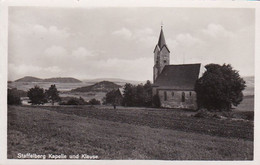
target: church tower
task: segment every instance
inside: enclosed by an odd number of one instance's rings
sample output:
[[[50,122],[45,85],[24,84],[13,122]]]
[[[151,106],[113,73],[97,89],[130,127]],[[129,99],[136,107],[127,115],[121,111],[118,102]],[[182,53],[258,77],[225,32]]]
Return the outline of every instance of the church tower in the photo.
[[[166,44],[166,43],[163,31],[163,26],[161,26],[161,30],[158,42],[156,46],[155,45],[154,54],[154,59],[153,76],[153,82],[155,82],[155,81],[159,75],[162,71],[165,65],[169,65],[170,59],[170,52]]]

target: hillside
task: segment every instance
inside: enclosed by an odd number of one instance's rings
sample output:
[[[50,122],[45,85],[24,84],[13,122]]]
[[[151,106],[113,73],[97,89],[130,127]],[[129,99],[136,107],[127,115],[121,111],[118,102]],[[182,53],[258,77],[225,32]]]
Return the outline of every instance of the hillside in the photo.
[[[113,82],[119,84],[123,84],[127,83],[136,84],[145,83],[145,81],[140,81],[130,80],[115,78],[98,78],[94,79],[86,79],[81,81],[86,82],[93,82],[108,81]]]
[[[250,95],[254,95],[254,83],[255,85],[254,81],[254,77],[253,76],[251,77],[243,77],[243,79],[244,79],[246,83],[246,87],[244,91],[243,92],[243,93],[245,96]]]
[[[62,77],[52,78],[42,79],[35,77],[27,76],[20,79],[14,81],[17,82],[47,82],[62,83],[81,83],[81,81],[77,79],[69,77]]]
[[[72,89],[71,92],[106,92],[111,91],[111,90],[120,88],[121,86],[116,84],[112,82],[106,81],[103,81],[96,83],[93,85],[83,87],[75,88],[77,89]]]
[[[15,80],[15,82],[41,82],[42,80],[42,79],[34,77],[29,76],[25,76],[25,77]]]
[[[81,83],[81,81],[77,79],[69,77],[60,77],[56,78],[53,78],[43,79],[43,82],[50,82],[65,83]]]

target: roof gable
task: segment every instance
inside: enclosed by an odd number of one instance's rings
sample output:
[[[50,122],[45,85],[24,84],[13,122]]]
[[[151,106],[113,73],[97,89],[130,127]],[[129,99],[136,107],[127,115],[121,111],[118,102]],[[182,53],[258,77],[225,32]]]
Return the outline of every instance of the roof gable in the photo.
[[[193,90],[194,90],[194,87],[195,83],[199,76],[201,64],[185,64],[181,65],[166,65],[159,76],[157,78],[154,83],[154,86],[167,87],[174,89]]]

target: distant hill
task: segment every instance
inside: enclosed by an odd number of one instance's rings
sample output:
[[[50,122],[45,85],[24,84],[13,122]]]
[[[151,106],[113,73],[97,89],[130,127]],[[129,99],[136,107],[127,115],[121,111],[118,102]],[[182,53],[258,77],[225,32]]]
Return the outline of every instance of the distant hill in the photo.
[[[15,80],[15,82],[38,82],[42,81],[42,79],[34,77],[28,76]]]
[[[34,77],[28,76],[22,78],[14,81],[17,82],[46,82],[61,83],[81,83],[81,81],[77,79],[69,77],[62,77],[52,78],[42,79]]]
[[[64,83],[81,83],[81,81],[77,79],[69,77],[59,77],[57,78],[53,78],[43,79],[42,83],[43,82],[49,82]]]
[[[245,96],[250,95],[254,95],[254,87],[255,89],[254,85],[255,87],[254,78],[255,80],[254,76],[250,76],[252,77],[243,77],[243,79],[244,79],[246,83],[246,87],[244,91],[243,92],[243,93]]]
[[[145,81],[142,81],[128,80],[116,78],[98,78],[96,79],[86,79],[82,81],[85,82],[93,82],[108,81],[113,82],[118,84],[122,84],[129,83],[134,84],[136,85],[141,83],[145,83]]]
[[[102,81],[100,82],[99,82],[93,85],[82,87],[70,90],[72,91],[70,92],[108,92],[114,89],[117,89],[121,87],[121,86],[116,84],[112,82],[106,81]]]

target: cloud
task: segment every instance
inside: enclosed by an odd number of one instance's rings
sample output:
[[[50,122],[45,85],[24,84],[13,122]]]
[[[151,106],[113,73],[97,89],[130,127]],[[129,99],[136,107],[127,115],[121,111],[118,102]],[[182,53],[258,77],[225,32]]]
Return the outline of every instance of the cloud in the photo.
[[[152,77],[153,57],[148,58],[140,57],[142,58],[131,59],[129,60],[116,58],[105,60],[101,60],[94,64],[94,67],[93,67],[95,71],[94,76],[101,77],[114,77],[121,78],[136,79],[143,80],[152,79]],[[90,75],[94,73],[89,73]]]
[[[60,58],[68,55],[68,51],[64,48],[63,47],[54,45],[54,46],[49,47],[44,51],[45,55],[47,55],[49,57],[58,57]]]
[[[72,51],[72,56],[75,57],[83,58],[87,57],[96,56],[93,54],[94,53],[90,51],[83,47],[78,47],[77,49]]]
[[[126,28],[122,28],[122,29],[115,31],[111,34],[122,37],[126,39],[130,39],[132,36],[132,32]]]
[[[46,35],[50,36],[55,37],[66,39],[67,38],[71,35],[68,31],[68,29],[64,28],[62,28],[62,29],[55,26],[52,26],[46,27],[42,25],[38,24],[34,25],[30,25],[33,33],[39,35],[41,37],[45,37]]]
[[[210,25],[209,23],[206,29],[202,29],[202,32],[206,35],[210,36],[211,37],[215,37],[215,38],[219,36],[232,37],[233,35],[233,33],[225,29],[222,25],[218,24],[211,23]]]
[[[185,34],[181,33],[183,34],[178,34],[176,38],[176,42],[179,44],[183,44],[183,45],[185,44],[187,46],[192,46],[196,44],[200,44],[204,42],[200,39],[195,37],[188,33],[183,33]]]
[[[153,29],[149,28],[146,28],[142,29],[136,30],[135,35],[137,37],[141,37],[145,36],[154,35],[154,33]]]
[[[115,31],[112,34],[116,35],[120,37],[122,37],[130,42],[137,44],[138,46],[145,47],[143,46],[150,48],[150,47],[154,47],[158,38],[159,37],[156,37],[154,32],[153,29],[149,28],[136,29],[130,30],[126,28],[122,28],[122,29]]]
[[[9,73],[13,73],[12,74],[8,74],[9,78],[10,79],[14,80],[15,79],[20,78],[24,76],[29,76],[44,77],[49,77],[49,75],[56,75],[61,74],[63,73],[62,69],[57,66],[43,67],[33,65],[23,64],[16,64],[10,63],[8,66]]]

